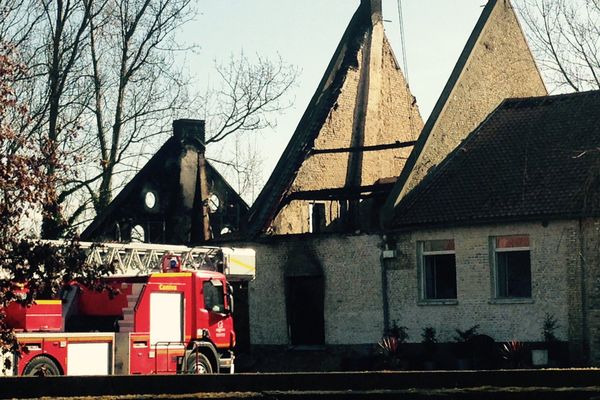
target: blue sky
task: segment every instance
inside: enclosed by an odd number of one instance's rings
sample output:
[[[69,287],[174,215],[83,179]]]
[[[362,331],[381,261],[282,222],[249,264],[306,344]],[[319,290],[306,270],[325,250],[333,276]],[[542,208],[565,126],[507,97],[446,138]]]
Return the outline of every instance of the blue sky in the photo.
[[[287,143],[318,84],[333,53],[352,15],[359,4],[359,0],[198,0],[199,15],[196,20],[190,23],[182,34],[187,41],[201,46],[196,54],[187,56],[187,67],[200,89],[214,76],[214,60],[226,60],[230,54],[238,54],[243,50],[246,55],[258,54],[262,56],[275,58],[279,54],[285,61],[298,67],[301,72],[292,95],[295,105],[278,118],[277,129],[262,132],[258,140],[265,152],[264,179],[268,177]],[[410,87],[418,102],[423,118],[427,118],[487,0],[402,0]],[[401,64],[401,55],[397,0],[383,0],[383,11],[387,35]]]

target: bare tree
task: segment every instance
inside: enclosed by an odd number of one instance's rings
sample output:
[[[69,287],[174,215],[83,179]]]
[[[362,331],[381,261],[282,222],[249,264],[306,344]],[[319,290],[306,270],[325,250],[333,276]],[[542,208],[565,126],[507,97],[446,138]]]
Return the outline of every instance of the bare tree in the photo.
[[[16,118],[13,124],[32,139],[45,144],[47,175],[56,192],[52,202],[45,205],[43,235],[50,238],[60,236],[63,231],[93,211],[100,212],[109,204],[114,192],[139,166],[140,156],[150,153],[157,145],[153,138],[170,131],[171,120],[176,116],[204,116],[208,124],[208,144],[221,143],[230,136],[255,131],[276,124],[276,113],[291,105],[283,96],[294,83],[297,71],[280,60],[274,62],[259,57],[251,62],[243,54],[217,66],[221,84],[203,96],[191,96],[190,82],[176,62],[175,53],[182,50],[175,39],[175,32],[195,15],[191,0],[4,0],[0,8],[0,38],[14,42],[20,58],[29,68],[14,79],[20,101],[28,105],[30,112],[27,120]],[[60,161],[73,167],[65,172],[54,167]]]
[[[207,144],[218,143],[233,134],[240,134],[276,126],[276,115],[292,105],[292,101],[284,96],[295,83],[298,73],[297,68],[285,63],[280,57],[275,61],[258,56],[253,63],[242,53],[238,56],[231,55],[227,63],[215,63],[215,68],[220,78],[219,85],[216,89],[210,89],[206,91],[205,98],[204,113],[208,126]]]
[[[189,8],[191,0],[42,0],[7,0],[6,6],[1,7],[0,38],[17,44],[20,58],[30,68],[16,78],[20,100],[29,105],[31,123],[20,121],[21,131],[27,131],[30,137],[46,143],[46,174],[55,185],[56,195],[46,206],[42,231],[45,237],[57,237],[91,205],[100,212],[111,199],[114,178],[119,165],[137,157],[141,147],[149,138],[164,131],[176,110],[184,104],[182,80],[171,55],[178,49],[173,40],[174,31],[194,15]],[[62,156],[70,156],[75,166],[68,175],[59,176],[55,166],[59,148]]]
[[[264,183],[263,169],[264,159],[264,153],[259,150],[255,136],[249,137],[244,137],[237,135],[232,138],[232,144],[226,146],[227,152],[221,152],[216,156],[208,158],[234,188],[239,195],[249,204],[253,203],[260,189]]]
[[[65,158],[76,159],[79,147],[72,139],[79,129],[89,98],[89,90],[85,81],[82,54],[86,46],[84,37],[89,25],[89,8],[91,0],[70,1],[58,0],[29,1],[23,0],[7,0],[6,7],[2,10],[4,18],[0,28],[0,39],[14,43],[15,53],[28,68],[15,77],[17,99],[29,107],[28,118],[12,121],[22,134],[26,134],[29,140],[34,140],[43,145],[46,160],[44,173],[54,193],[60,193],[68,177],[58,165],[66,162]],[[45,209],[42,230],[45,236],[55,237],[65,229],[66,223],[62,215],[59,195],[52,196],[50,201],[44,204]]]
[[[525,23],[526,29],[530,44],[545,77],[551,88],[561,91],[579,91],[595,89],[600,89],[600,2],[596,0],[522,0],[518,3],[520,13]]]
[[[274,129],[277,125],[277,116],[293,104],[293,98],[288,97],[289,91],[295,85],[298,74],[298,68],[284,62],[280,57],[274,60],[258,56],[252,61],[242,53],[237,56],[231,55],[226,63],[215,63],[215,70],[219,79],[216,88],[210,88],[204,93],[202,114],[207,123],[207,149],[210,159],[248,203],[252,203],[263,182],[263,163],[265,156],[257,147],[255,137],[247,134],[259,133],[266,128]]]
[[[100,182],[97,192],[90,191],[96,212],[103,210],[111,200],[116,168],[131,155],[130,151],[153,136],[163,133],[173,114],[184,107],[186,103],[184,78],[175,64],[173,53],[179,49],[173,37],[175,31],[194,15],[190,10],[191,0],[118,0],[103,3],[105,11],[100,18],[91,20],[92,27],[89,31],[90,49],[90,59],[94,92],[93,111],[95,121],[96,155],[100,170],[98,177]]]
[[[25,222],[31,223],[31,215],[48,210],[45,204],[52,203],[55,192],[53,183],[46,178],[48,152],[54,151],[44,142],[31,141],[27,131],[15,128],[10,122],[16,119],[28,120],[28,112],[26,107],[18,101],[15,88],[16,80],[26,72],[24,66],[16,61],[14,47],[0,41],[0,149],[3,153],[0,157],[0,310],[5,310],[10,303],[17,302],[25,306],[30,304],[37,298],[46,298],[55,294],[64,283],[75,279],[92,287],[102,288],[102,284],[98,281],[100,274],[111,272],[111,266],[86,265],[84,256],[75,242],[59,249],[49,244],[34,243],[25,239],[23,232]],[[15,335],[7,322],[5,313],[0,311],[0,354],[20,352],[20,348]],[[54,166],[56,172],[67,167],[58,161]],[[5,363],[0,369],[11,367]]]

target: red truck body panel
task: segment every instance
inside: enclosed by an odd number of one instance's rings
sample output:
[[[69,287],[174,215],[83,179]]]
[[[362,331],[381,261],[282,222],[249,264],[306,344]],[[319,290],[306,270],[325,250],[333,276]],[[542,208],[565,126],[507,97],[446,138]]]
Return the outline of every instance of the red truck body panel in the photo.
[[[16,331],[61,331],[63,327],[62,308],[61,300],[39,300],[30,306],[26,307],[16,302],[9,304],[6,311],[8,325]]]
[[[23,374],[28,363],[36,357],[43,355],[55,362],[64,374],[78,373],[69,369],[69,359],[74,359],[75,350],[84,348],[75,344],[91,344],[90,349],[103,352],[104,347],[92,346],[99,343],[108,343],[106,359],[113,363],[119,358],[116,354],[117,335],[123,337],[128,356],[122,373],[137,374],[162,373],[180,373],[184,367],[185,357],[201,342],[211,346],[218,352],[229,352],[236,343],[232,316],[228,310],[229,288],[225,276],[217,272],[198,270],[177,272],[155,273],[145,277],[115,277],[107,280],[110,286],[119,291],[109,298],[107,291],[99,292],[79,286],[74,314],[78,318],[114,318],[118,324],[113,324],[119,332],[119,324],[122,333],[104,333],[62,332],[67,323],[63,319],[63,306],[61,300],[40,301],[28,308],[13,303],[6,310],[10,326],[22,332],[18,337],[28,351],[18,359],[18,374]],[[133,325],[126,330],[125,313],[133,313]],[[115,365],[107,367],[108,373],[115,373]],[[216,358],[215,371],[219,366],[219,357]],[[215,305],[205,304],[208,297]],[[49,331],[56,333],[43,333]]]

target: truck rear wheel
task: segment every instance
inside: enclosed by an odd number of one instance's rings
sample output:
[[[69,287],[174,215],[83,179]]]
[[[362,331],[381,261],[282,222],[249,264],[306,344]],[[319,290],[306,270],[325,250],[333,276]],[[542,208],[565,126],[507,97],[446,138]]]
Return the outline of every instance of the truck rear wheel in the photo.
[[[23,371],[23,376],[56,376],[61,375],[60,369],[53,360],[46,356],[41,355],[34,358],[26,365]]]
[[[186,372],[190,374],[209,374],[213,373],[213,369],[211,364],[207,357],[203,354],[199,352],[190,354],[188,358],[186,368]]]

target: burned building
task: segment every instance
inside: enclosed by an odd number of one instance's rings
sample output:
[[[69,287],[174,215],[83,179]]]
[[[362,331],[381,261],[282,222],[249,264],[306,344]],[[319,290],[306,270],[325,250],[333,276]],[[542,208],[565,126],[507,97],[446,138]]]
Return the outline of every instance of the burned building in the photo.
[[[205,141],[204,121],[194,120],[175,120],[173,124],[173,135],[126,185],[104,211],[99,214],[81,235],[82,240],[134,241],[157,243],[196,245],[232,232],[238,231],[247,217],[248,207],[244,201],[219,173],[205,158]]]
[[[275,235],[326,232],[340,232],[372,229],[378,225],[376,210],[371,206],[382,202],[402,167],[423,125],[415,99],[411,93],[384,32],[380,1],[364,0],[354,15],[342,37],[320,83],[276,167],[251,209],[247,231],[254,236],[267,232]]]
[[[398,196],[416,185],[434,166],[440,162],[507,97],[545,95],[546,90],[510,2],[506,0],[490,0],[483,10],[427,122],[422,126],[416,105],[386,40],[381,21],[381,10],[379,1],[363,0],[349,25],[315,94],[265,188],[249,212],[248,234],[256,251],[259,273],[250,286],[250,313],[251,341],[254,346],[325,345],[329,348],[370,349],[394,322],[402,324],[404,316],[402,307],[394,307],[397,284],[394,269],[405,260],[392,250],[394,245],[378,223],[372,224],[372,218],[382,217],[385,227]],[[410,331],[412,341],[419,341],[419,332]],[[379,207],[387,197],[387,206],[380,212]]]

